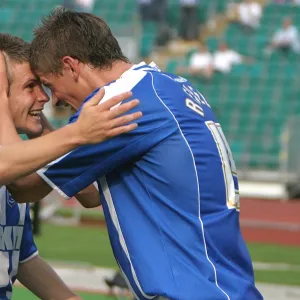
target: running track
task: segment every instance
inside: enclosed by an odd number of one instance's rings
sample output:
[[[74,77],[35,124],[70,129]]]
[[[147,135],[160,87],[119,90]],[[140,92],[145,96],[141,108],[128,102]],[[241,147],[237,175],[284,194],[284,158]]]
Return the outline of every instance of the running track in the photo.
[[[278,244],[300,246],[300,201],[283,201],[271,200],[249,199],[245,198],[241,200],[241,210],[240,219],[244,238],[249,242],[277,243]]]
[[[300,200],[296,201],[290,201],[268,200],[243,198],[241,201],[241,206],[240,221],[243,235],[247,242],[270,243],[289,245],[300,246]],[[105,226],[105,222],[97,220],[82,220],[82,223],[87,225],[100,225]]]

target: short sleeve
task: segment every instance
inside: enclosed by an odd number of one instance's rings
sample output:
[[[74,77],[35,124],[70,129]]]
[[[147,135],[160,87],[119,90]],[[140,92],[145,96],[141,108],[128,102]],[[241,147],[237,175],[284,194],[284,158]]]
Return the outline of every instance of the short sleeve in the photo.
[[[34,242],[32,230],[32,225],[30,215],[30,211],[29,204],[27,204],[26,207],[26,211],[24,223],[23,234],[20,249],[20,263],[22,263],[26,262],[31,259],[37,255],[38,255],[38,250]]]
[[[140,100],[140,104],[134,111],[142,110],[143,114],[142,118],[138,120],[138,128],[131,132],[111,139],[99,144],[80,147],[71,152],[38,171],[38,174],[51,186],[66,198],[70,198],[106,174],[129,163],[133,163],[140,158],[143,154],[175,132],[178,128],[174,119],[161,100],[158,96],[153,86],[153,74],[142,71],[134,71],[137,73],[134,78],[125,79],[119,83],[117,82],[105,88],[105,97],[108,99],[117,94],[123,92],[122,86],[132,87],[133,97]],[[135,80],[138,82],[131,83]],[[76,117],[71,120],[76,120]]]

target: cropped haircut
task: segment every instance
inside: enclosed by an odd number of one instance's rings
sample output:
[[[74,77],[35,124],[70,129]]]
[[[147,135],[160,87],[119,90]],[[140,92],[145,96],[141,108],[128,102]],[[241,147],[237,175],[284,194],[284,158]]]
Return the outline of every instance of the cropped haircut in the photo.
[[[96,68],[111,68],[113,63],[119,60],[129,62],[128,58],[124,56],[118,43],[107,24],[100,18],[92,14],[72,11],[59,7],[48,16],[43,19],[41,24],[34,30],[34,38],[31,44],[30,63],[33,70],[43,73],[61,74],[62,68],[62,57],[69,56],[79,60],[81,62]]]
[[[29,62],[30,54],[30,44],[18,37],[5,33],[0,33],[0,50],[4,55],[7,68],[7,74],[9,86],[12,84],[13,79],[13,75],[11,69],[11,64],[21,64],[27,62]]]

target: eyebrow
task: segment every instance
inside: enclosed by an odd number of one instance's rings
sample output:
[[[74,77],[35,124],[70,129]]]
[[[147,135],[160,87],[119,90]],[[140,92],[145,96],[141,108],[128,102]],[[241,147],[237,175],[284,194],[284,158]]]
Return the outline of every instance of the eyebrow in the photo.
[[[37,79],[35,78],[32,78],[28,79],[25,83],[24,81],[23,87],[25,87],[30,84],[33,83],[38,84],[41,82]]]

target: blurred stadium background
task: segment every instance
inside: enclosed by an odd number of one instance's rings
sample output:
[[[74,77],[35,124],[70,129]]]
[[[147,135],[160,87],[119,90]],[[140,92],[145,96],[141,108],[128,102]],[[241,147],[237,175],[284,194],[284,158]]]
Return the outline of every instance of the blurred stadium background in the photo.
[[[92,12],[108,22],[127,56],[134,62],[142,60],[148,62],[155,61],[162,70],[177,73],[191,80],[213,107],[231,146],[238,169],[241,183],[241,224],[254,263],[256,278],[266,299],[300,299],[300,200],[300,150],[300,116],[299,51],[296,47],[270,50],[267,46],[275,32],[280,29],[284,18],[292,18],[294,28],[300,31],[300,1],[295,0],[249,1],[260,5],[261,12],[257,14],[254,10],[240,12],[239,5],[248,1],[198,0],[188,14],[184,7],[185,0],[68,0],[0,0],[0,30],[23,37],[27,41],[32,40],[32,31],[42,17],[56,7],[61,5],[79,10]],[[83,299],[113,299],[103,279],[112,277],[117,267],[112,255],[101,209],[89,210],[81,209],[74,200],[65,203],[57,194],[52,193],[42,203],[39,215],[43,222],[36,240],[41,255],[52,262],[60,273],[74,289],[88,293],[82,294]],[[207,46],[209,53],[215,53],[221,43],[225,43],[243,58],[226,72],[212,71],[208,77],[190,72],[193,54],[198,52],[199,45]],[[68,108],[53,108],[49,104],[46,108],[46,114],[56,128],[66,124],[71,113]],[[32,295],[17,286],[14,299],[35,299]],[[187,20],[191,21],[190,26],[186,24]]]

